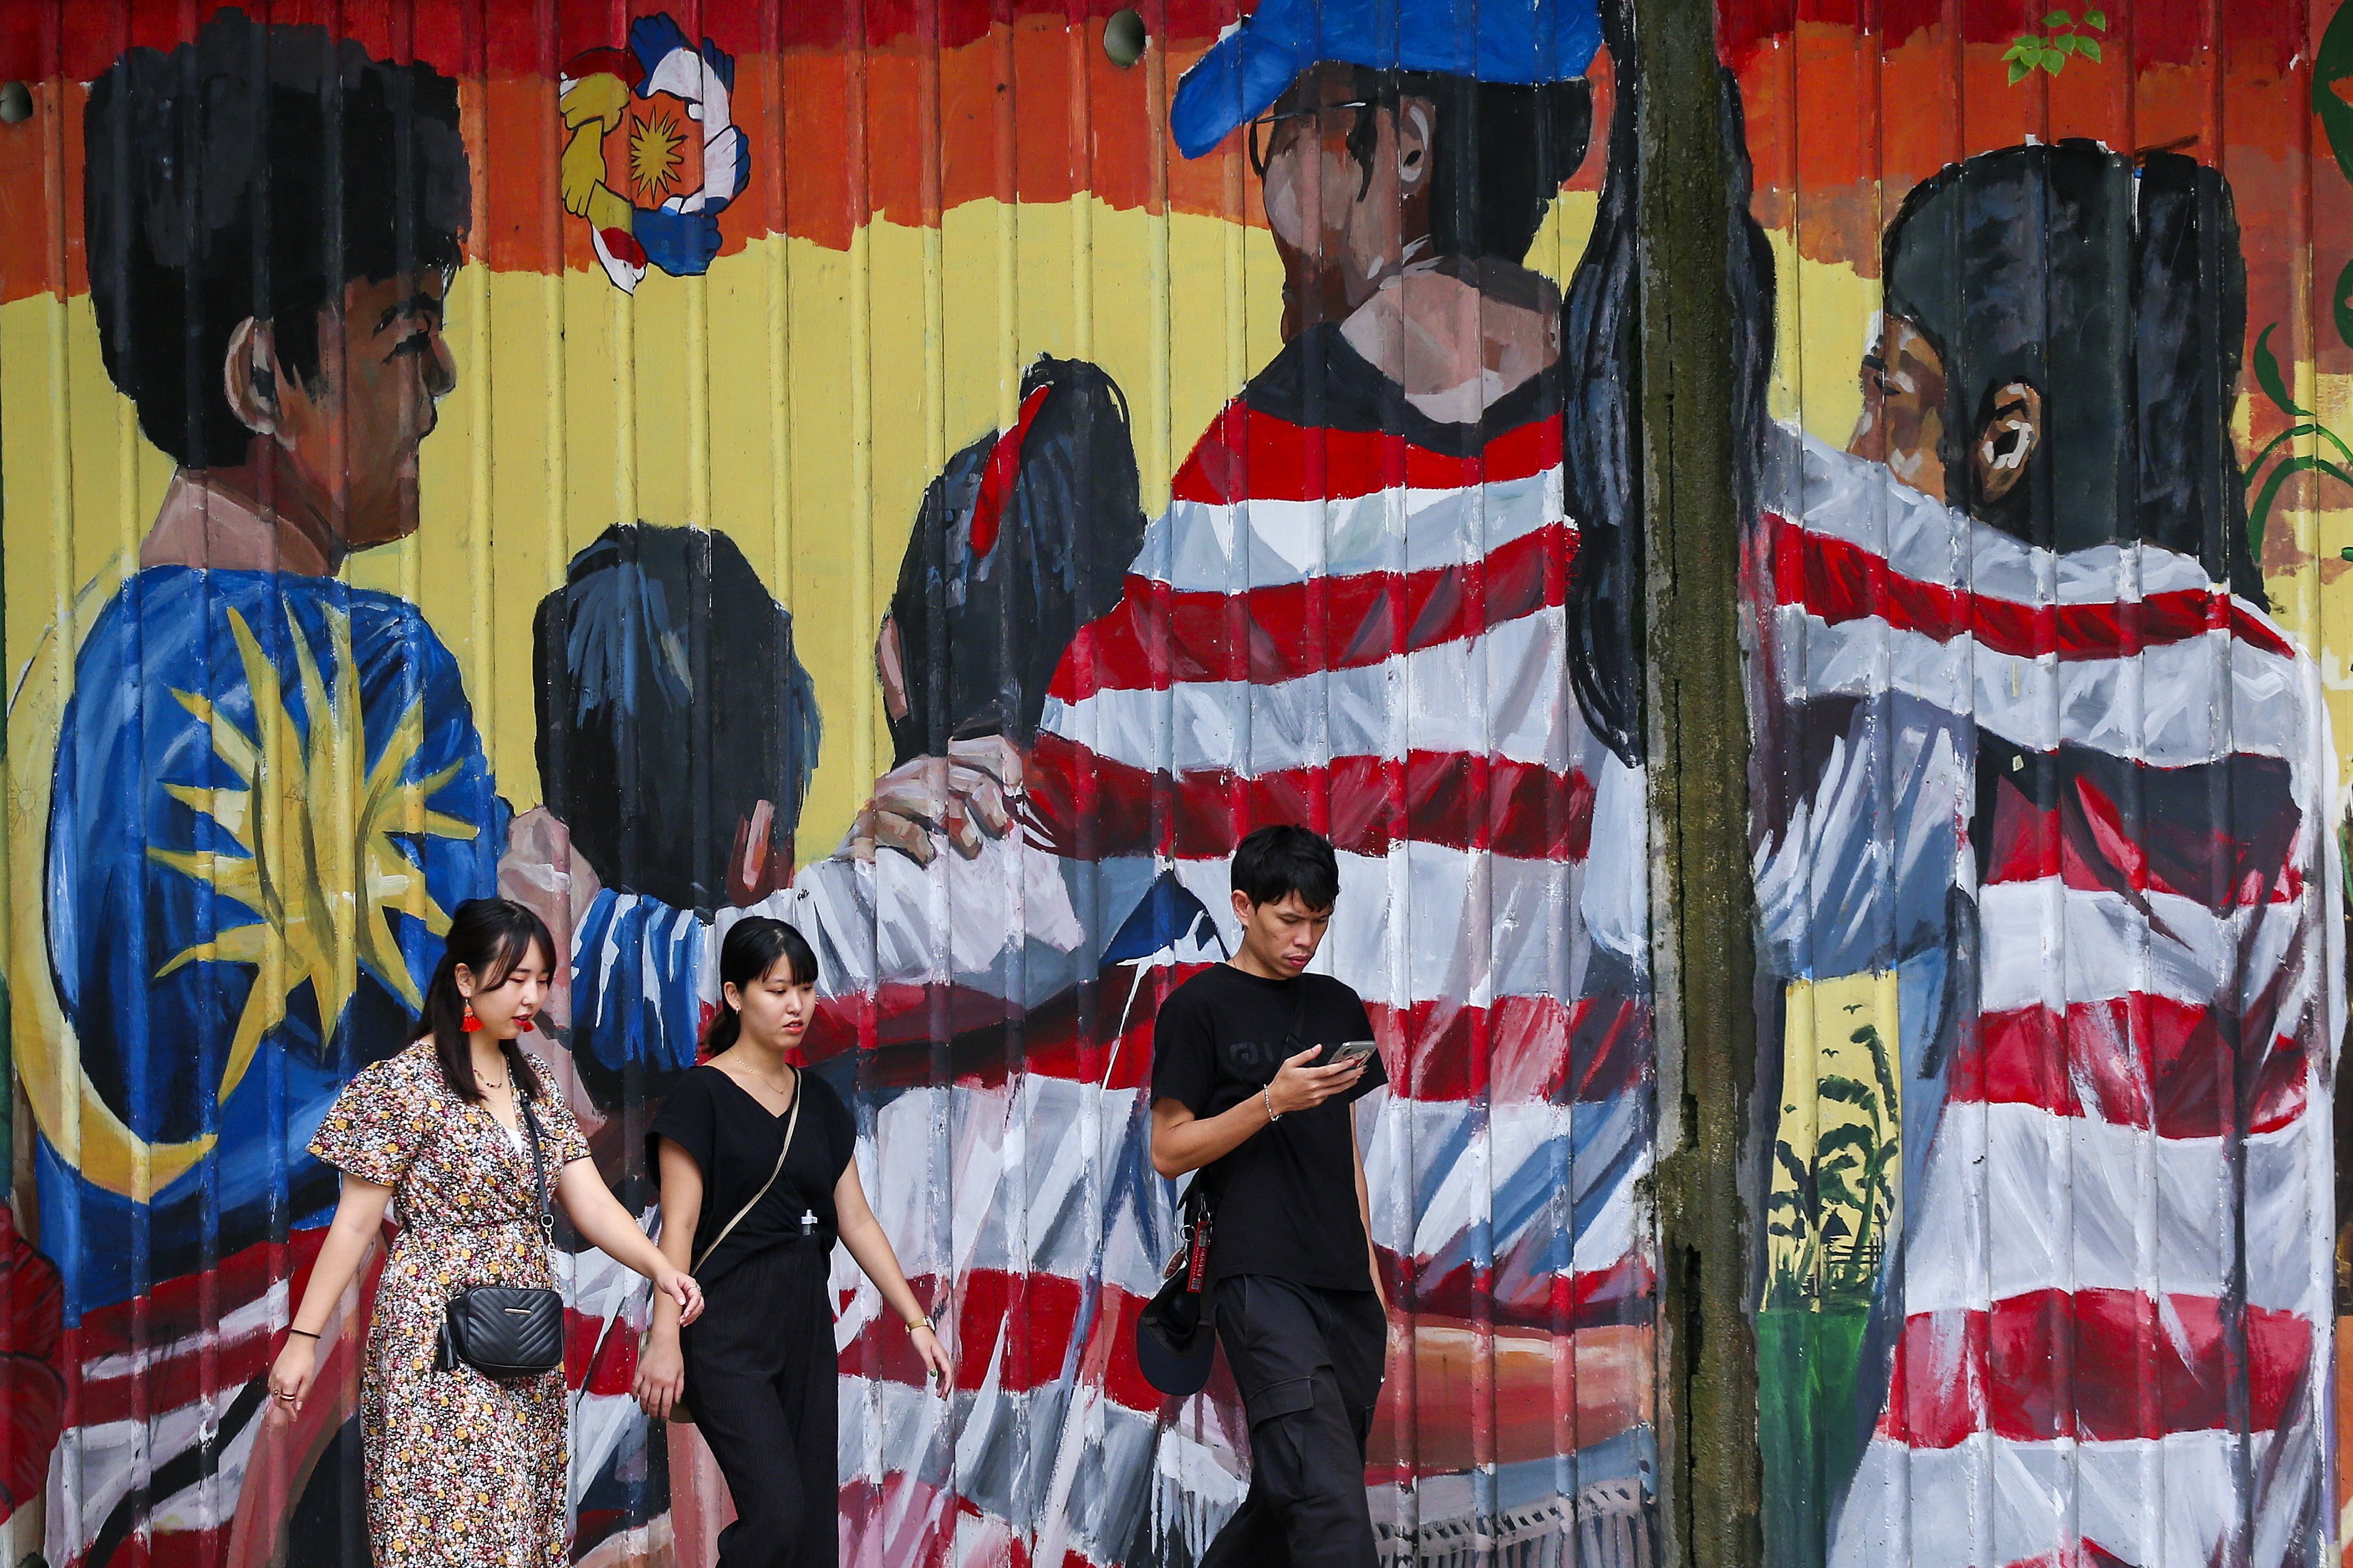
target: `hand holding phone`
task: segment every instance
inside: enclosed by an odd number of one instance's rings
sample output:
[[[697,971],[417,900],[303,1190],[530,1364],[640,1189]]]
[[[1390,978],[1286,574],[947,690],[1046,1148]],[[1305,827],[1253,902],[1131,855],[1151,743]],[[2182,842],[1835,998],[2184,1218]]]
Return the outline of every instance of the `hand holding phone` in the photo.
[[[1375,1041],[1348,1041],[1334,1047],[1309,1046],[1285,1060],[1265,1089],[1267,1110],[1275,1116],[1314,1107],[1352,1088],[1361,1079],[1365,1063],[1376,1052]]]

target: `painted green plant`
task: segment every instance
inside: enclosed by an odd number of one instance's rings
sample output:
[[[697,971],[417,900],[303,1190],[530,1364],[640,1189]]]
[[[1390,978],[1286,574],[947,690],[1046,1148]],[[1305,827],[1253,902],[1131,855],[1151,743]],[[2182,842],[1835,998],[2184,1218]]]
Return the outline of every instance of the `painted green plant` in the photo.
[[[1894,1223],[1895,1177],[1901,1156],[1896,1089],[1888,1049],[1876,1026],[1867,1025],[1854,1031],[1850,1042],[1868,1049],[1873,1080],[1835,1073],[1822,1075],[1815,1086],[1819,1098],[1852,1106],[1861,1118],[1843,1121],[1819,1135],[1810,1161],[1800,1157],[1787,1138],[1776,1142],[1773,1156],[1790,1184],[1773,1193],[1767,1203],[1767,1231],[1778,1239],[1767,1302],[1775,1308],[1871,1299],[1891,1226]],[[1825,1058],[1840,1054],[1833,1048],[1823,1051]]]
[[[2038,68],[2057,77],[2070,58],[2079,57],[2096,64],[2102,60],[2101,42],[2095,34],[2105,34],[2106,17],[2099,8],[2085,10],[2080,23],[2066,10],[2052,10],[2042,19],[2042,31],[2019,34],[2002,58],[2009,65],[2009,83],[2015,86]]]
[[[2242,488],[2247,493],[2249,542],[2254,560],[2261,561],[2267,522],[2285,483],[2297,473],[2316,473],[2353,488],[2353,448],[2291,396],[2283,370],[2268,342],[2278,323],[2271,323],[2256,337],[2251,365],[2260,394],[2292,422],[2263,446],[2242,473]],[[2308,438],[2326,449],[2303,452],[2290,450],[2293,443]],[[2353,548],[2340,553],[2353,561]]]
[[[2284,481],[2296,472],[2316,472],[2339,483],[2353,486],[2353,448],[2287,396],[2283,376],[2266,342],[2274,327],[2268,325],[2256,341],[2253,369],[2264,396],[2295,423],[2264,447],[2248,468],[2250,542],[2260,562],[2264,526]],[[2341,5],[2334,14],[2315,58],[2311,101],[2342,174],[2353,181],[2353,5]],[[2340,341],[2353,347],[2353,262],[2348,262],[2336,279],[2329,312]],[[2327,449],[2285,455],[2255,489],[2257,473],[2274,455],[2294,439],[2306,437]],[[2340,558],[2353,562],[2353,547],[2340,550]]]

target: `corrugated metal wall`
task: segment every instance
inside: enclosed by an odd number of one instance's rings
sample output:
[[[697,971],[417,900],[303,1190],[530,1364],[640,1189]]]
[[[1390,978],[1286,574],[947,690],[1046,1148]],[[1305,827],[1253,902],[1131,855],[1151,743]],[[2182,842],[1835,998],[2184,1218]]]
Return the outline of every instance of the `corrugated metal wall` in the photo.
[[[2345,84],[2353,30],[2331,7],[1975,6],[1722,7],[1724,47],[1745,91],[1756,210],[1779,279],[1771,444],[1757,548],[1756,832],[1764,1024],[1753,1178],[1765,1212],[1756,1276],[1767,1556],[1787,1563],[2310,1562],[2337,1551],[2334,1131],[2329,1088],[2343,1012],[2339,826],[2347,415]]]
[[[1235,16],[1214,5],[1147,6],[1143,57],[1123,65],[1102,7],[709,5],[7,7],[0,48],[32,111],[0,130],[0,426],[5,433],[11,1000],[18,1094],[4,1475],[11,1561],[360,1563],[359,1310],[322,1363],[337,1397],[285,1427],[262,1415],[261,1378],[316,1248],[335,1181],[303,1148],[343,1079],[400,1047],[446,911],[494,889],[541,907],[575,950],[554,1063],[615,1190],[649,1212],[642,1131],[711,1008],[719,935],[746,908],[793,919],[824,955],[825,1011],[807,1056],[858,1107],[863,1178],[919,1291],[954,1323],[955,1397],[926,1394],[902,1333],[845,1260],[839,1265],[843,1555],[861,1563],[1190,1563],[1243,1494],[1247,1429],[1229,1380],[1169,1403],[1141,1380],[1129,1335],[1171,1240],[1171,1192],[1143,1157],[1152,1016],[1166,991],[1234,941],[1225,858],[1260,821],[1309,821],[1339,843],[1344,892],[1327,960],[1366,996],[1396,1088],[1362,1110],[1376,1230],[1399,1328],[1367,1471],[1385,1552],[1428,1563],[1651,1559],[1651,1248],[1634,1194],[1651,1157],[1644,805],[1630,597],[1641,548],[1627,462],[1631,236],[1590,242],[1609,188],[1630,200],[1634,123],[1591,12],[1537,5],[1450,79],[1331,79],[1320,119],[1285,98],[1254,161],[1229,51],[1177,90]],[[591,1251],[573,1257],[571,1496],[581,1562],[709,1563],[725,1493],[696,1436],[644,1421],[628,1396],[643,1289]],[[1386,48],[1369,18],[1335,13],[1282,76]],[[1408,7],[1415,49],[1451,48],[1447,7]]]
[[[1144,1158],[1152,1017],[1168,989],[1231,945],[1226,858],[1252,825],[1309,822],[1343,855],[1328,966],[1366,995],[1394,1086],[1358,1114],[1395,1332],[1366,1477],[1385,1554],[1426,1565],[1647,1563],[1661,1552],[1655,1314],[1652,896],[1637,336],[1639,65],[1625,6],[1281,4],[1192,4],[1093,5],[59,5],[0,6],[0,493],[5,493],[8,988],[16,1100],[0,1351],[0,1541],[53,1564],[363,1563],[359,1293],[322,1363],[335,1396],[278,1426],[260,1389],[335,1192],[306,1142],[349,1073],[398,1048],[448,910],[496,890],[543,909],[573,952],[547,1048],[614,1190],[651,1216],[641,1137],[712,1006],[719,937],[747,909],[799,924],[827,970],[808,1061],[857,1107],[862,1177],[921,1295],[953,1324],[956,1391],[936,1399],[870,1287],[837,1262],[845,1561],[1189,1564],[1244,1495],[1248,1425],[1229,1377],[1172,1403],[1141,1379],[1129,1337],[1171,1240],[1171,1188]],[[2337,1550],[2334,1057],[2343,1010],[2335,610],[2345,569],[2353,30],[2325,7],[2054,9],[1721,7],[1757,228],[1735,237],[1732,415],[1759,398],[1766,428],[1729,432],[1744,500],[1760,1050],[1746,1162],[1766,1560],[1971,1564],[2308,1561]],[[726,1501],[698,1436],[645,1421],[629,1399],[641,1282],[586,1251],[569,1262],[575,1560],[708,1564]]]

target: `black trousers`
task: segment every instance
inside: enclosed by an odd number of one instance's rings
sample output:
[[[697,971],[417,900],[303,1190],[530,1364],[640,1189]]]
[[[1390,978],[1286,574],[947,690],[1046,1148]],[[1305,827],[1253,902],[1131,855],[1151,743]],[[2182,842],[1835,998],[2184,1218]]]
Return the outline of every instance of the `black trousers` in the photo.
[[[718,1538],[718,1568],[837,1568],[839,1556],[838,1369],[828,1283],[829,1247],[819,1241],[794,1241],[734,1267],[706,1289],[706,1310],[681,1336],[688,1403],[728,1483],[738,1518]]]
[[[1250,1426],[1251,1476],[1245,1500],[1206,1551],[1201,1568],[1376,1568],[1377,1552],[1364,1477],[1367,1437],[1385,1369],[1387,1322],[1375,1292],[1323,1290],[1262,1274],[1221,1279],[1215,1287],[1213,1317],[1218,1337],[1244,1401]]]

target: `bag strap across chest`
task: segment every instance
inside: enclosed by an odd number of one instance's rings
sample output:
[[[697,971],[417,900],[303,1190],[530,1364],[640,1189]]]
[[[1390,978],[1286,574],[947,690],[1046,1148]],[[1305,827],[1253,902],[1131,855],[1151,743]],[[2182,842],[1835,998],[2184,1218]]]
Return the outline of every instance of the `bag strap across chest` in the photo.
[[[553,1244],[553,1218],[550,1189],[547,1183],[540,1128],[529,1097],[518,1094],[515,1099],[525,1128],[533,1165],[535,1214],[543,1236]]]
[[[689,1273],[699,1274],[709,1259],[739,1225],[767,1194],[780,1174],[792,1144],[806,1092],[806,1085],[802,1077],[806,1069],[796,1068],[793,1101],[776,1161],[767,1178],[754,1194],[734,1215],[693,1261]]]

